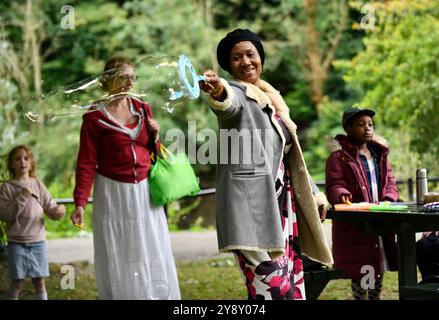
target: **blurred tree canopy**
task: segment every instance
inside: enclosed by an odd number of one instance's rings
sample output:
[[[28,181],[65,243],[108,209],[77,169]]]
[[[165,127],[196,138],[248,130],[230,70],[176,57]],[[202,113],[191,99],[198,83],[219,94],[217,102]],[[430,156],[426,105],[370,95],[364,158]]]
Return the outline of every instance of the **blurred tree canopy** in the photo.
[[[139,62],[136,69],[141,78],[137,86],[148,89],[148,101],[161,125],[162,140],[169,129],[178,128],[185,132],[187,139],[197,139],[187,135],[188,121],[196,121],[197,129],[216,128],[216,119],[200,99],[177,106],[172,114],[163,109],[163,86],[155,75],[152,62],[161,57],[176,57],[183,53],[189,57],[199,73],[210,67],[225,77],[230,77],[218,68],[216,60],[216,44],[226,33],[238,27],[251,29],[263,38],[266,55],[263,77],[281,92],[290,108],[292,117],[299,125],[299,132],[308,166],[315,179],[324,179],[324,167],[328,152],[325,146],[325,138],[341,132],[340,120],[343,110],[355,104],[369,106],[377,110],[377,131],[388,138],[399,178],[413,176],[415,168],[422,165],[439,174],[435,161],[439,153],[439,138],[437,134],[439,89],[437,44],[439,40],[439,2],[423,0],[386,1],[246,0],[120,0],[70,1],[68,7],[55,0],[14,0],[0,3],[0,154],[3,158],[14,144],[27,143],[33,147],[37,157],[40,177],[60,193],[54,196],[71,196],[81,120],[80,116],[54,118],[39,126],[33,125],[22,116],[29,106],[40,103],[41,95],[101,73],[106,60],[115,55],[123,55]],[[196,164],[203,187],[213,187],[215,166]],[[103,92],[94,91],[98,97]]]
[[[377,112],[376,120],[380,129],[392,142],[397,148],[405,150],[404,156],[400,156],[401,152],[397,152],[397,157],[406,158],[419,159],[418,163],[413,163],[411,170],[412,176],[417,166],[423,165],[428,167],[433,174],[439,174],[437,159],[439,155],[439,138],[437,126],[439,118],[438,114],[439,108],[439,6],[437,2],[420,0],[383,3],[379,2],[373,3],[377,14],[377,24],[376,29],[365,36],[365,50],[360,52],[350,61],[339,61],[336,65],[345,71],[345,80],[350,88],[356,91],[360,97],[359,104],[374,108]],[[398,163],[399,168],[403,171],[404,163]]]

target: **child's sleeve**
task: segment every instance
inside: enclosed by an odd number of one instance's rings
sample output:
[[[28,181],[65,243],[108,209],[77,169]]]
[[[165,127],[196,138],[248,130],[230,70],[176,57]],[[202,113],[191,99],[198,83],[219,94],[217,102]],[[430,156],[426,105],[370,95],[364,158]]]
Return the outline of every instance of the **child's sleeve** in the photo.
[[[24,207],[29,200],[31,196],[27,196],[20,192],[19,194],[13,195],[11,190],[4,183],[0,188],[0,220],[7,222],[11,222],[15,220],[22,212]]]
[[[52,218],[51,213],[54,211],[56,211],[58,206],[51,196],[50,193],[44,184],[40,181],[38,181],[40,192],[40,201],[43,207],[44,212],[51,218]]]
[[[337,154],[332,154],[328,159],[326,163],[326,194],[329,202],[333,205],[338,203],[341,195],[351,195],[351,193],[348,189],[348,187],[344,173],[343,166],[341,162],[336,155]]]

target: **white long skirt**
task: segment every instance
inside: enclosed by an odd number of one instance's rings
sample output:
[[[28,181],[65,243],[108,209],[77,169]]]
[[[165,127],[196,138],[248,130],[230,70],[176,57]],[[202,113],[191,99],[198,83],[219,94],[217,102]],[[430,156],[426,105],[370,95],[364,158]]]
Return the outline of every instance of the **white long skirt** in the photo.
[[[165,214],[162,206],[153,206],[150,201],[148,178],[137,184],[117,182],[101,175],[96,175],[94,184],[93,227],[95,268],[99,299],[134,299],[138,300],[163,299],[180,300],[180,294],[175,263],[172,253],[169,231]]]

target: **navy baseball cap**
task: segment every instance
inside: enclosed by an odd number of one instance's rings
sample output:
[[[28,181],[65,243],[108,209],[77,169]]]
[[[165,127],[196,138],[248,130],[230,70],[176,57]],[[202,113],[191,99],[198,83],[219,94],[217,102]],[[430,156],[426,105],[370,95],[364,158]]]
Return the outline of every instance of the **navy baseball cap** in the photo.
[[[367,115],[371,117],[372,119],[375,114],[375,111],[366,108],[362,109],[357,107],[353,107],[353,108],[346,110],[343,112],[342,123],[343,128],[345,128],[348,123],[356,117],[362,115]]]

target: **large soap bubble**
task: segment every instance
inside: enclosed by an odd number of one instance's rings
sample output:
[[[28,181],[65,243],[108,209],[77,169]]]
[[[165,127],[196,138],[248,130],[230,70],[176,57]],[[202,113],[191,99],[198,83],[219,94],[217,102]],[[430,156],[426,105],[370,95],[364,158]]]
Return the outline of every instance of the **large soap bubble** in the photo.
[[[59,88],[37,98],[25,108],[25,117],[30,121],[37,124],[42,124],[57,117],[81,115],[87,112],[93,112],[112,101],[129,96],[129,97],[147,102],[152,107],[160,107],[169,112],[173,112],[176,106],[187,104],[188,100],[193,100],[199,98],[200,92],[198,81],[203,80],[204,76],[197,74],[188,56],[182,55],[178,57],[153,57],[149,56],[140,59],[134,64],[137,80],[133,88],[129,90],[110,95],[103,90],[103,79],[107,80],[119,76],[118,71],[114,69],[90,77],[71,85]]]

